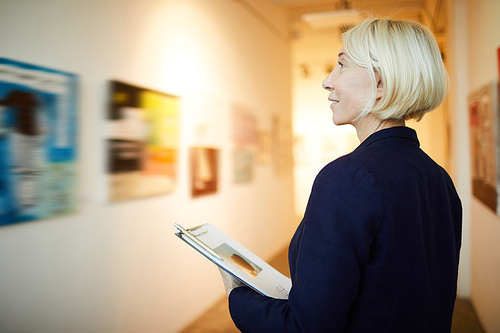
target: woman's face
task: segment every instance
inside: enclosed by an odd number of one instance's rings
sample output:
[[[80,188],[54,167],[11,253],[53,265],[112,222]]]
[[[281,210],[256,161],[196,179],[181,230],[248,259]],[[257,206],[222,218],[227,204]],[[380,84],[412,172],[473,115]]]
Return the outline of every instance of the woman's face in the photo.
[[[323,82],[322,87],[330,92],[328,98],[332,103],[330,107],[333,113],[332,118],[335,125],[339,125],[350,124],[356,126],[354,121],[358,116],[368,102],[372,89],[370,78],[367,69],[356,65],[345,53],[343,46],[338,55],[338,63],[334,69]]]

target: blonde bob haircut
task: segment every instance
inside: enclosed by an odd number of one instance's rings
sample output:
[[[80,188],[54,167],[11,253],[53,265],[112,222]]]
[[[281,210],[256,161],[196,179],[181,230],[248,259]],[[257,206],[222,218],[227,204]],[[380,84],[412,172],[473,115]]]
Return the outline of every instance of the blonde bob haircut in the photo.
[[[428,28],[416,22],[386,19],[367,19],[342,35],[346,54],[356,65],[367,68],[371,81],[373,90],[368,103],[358,118],[363,118],[370,113],[382,120],[390,119],[399,120],[415,119],[419,122],[426,113],[435,109],[442,103],[448,90],[449,80],[436,40]],[[375,106],[378,83],[376,77],[376,71],[380,76],[383,86],[382,96]]]

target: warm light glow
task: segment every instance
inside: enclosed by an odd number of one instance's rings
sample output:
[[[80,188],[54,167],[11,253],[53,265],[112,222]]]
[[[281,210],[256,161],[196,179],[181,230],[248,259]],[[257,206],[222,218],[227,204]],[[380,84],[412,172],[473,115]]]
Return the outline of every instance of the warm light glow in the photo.
[[[311,13],[302,15],[301,19],[313,28],[318,29],[335,27],[336,26],[351,25],[355,25],[359,20],[360,12],[356,9],[351,9],[349,10],[333,11],[327,12]]]

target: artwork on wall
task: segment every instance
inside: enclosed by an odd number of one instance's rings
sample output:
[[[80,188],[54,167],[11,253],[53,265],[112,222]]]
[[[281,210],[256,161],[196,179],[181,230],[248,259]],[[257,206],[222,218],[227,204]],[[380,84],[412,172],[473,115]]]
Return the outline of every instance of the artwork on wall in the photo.
[[[271,132],[267,130],[261,130],[258,134],[257,162],[258,161],[260,165],[268,165],[271,163],[272,159],[272,141]]]
[[[281,116],[275,115],[273,118],[272,123],[273,131],[272,129],[273,138],[272,136],[273,148],[273,157],[275,173],[279,175],[285,174],[292,171],[293,167],[293,153],[292,149],[293,145],[292,138],[292,132],[291,121]]]
[[[498,97],[500,100],[500,45],[497,49],[497,59],[498,75],[497,82],[498,82],[497,86],[498,92]],[[499,104],[500,106],[500,103]]]
[[[255,154],[251,150],[247,149],[235,149],[233,152],[233,181],[236,183],[247,183],[251,182],[253,178],[254,168],[254,158]]]
[[[191,189],[192,197],[198,197],[204,195],[216,193],[218,185],[218,149],[199,147],[191,147],[190,152],[191,178]]]
[[[488,84],[469,95],[470,136],[471,140],[472,180],[472,185],[473,195],[481,201],[494,212],[498,212],[499,204],[498,206],[499,191],[497,182],[498,180],[498,162],[497,149],[498,145],[496,135],[498,129],[497,122],[497,105],[495,100],[496,90],[493,84]]]
[[[0,225],[4,225],[67,214],[73,212],[76,206],[77,117],[77,75],[7,59],[0,58]]]
[[[253,178],[255,159],[255,152],[258,141],[257,120],[255,116],[244,106],[235,104],[232,109],[232,137],[234,146],[233,157],[233,181],[236,183],[246,183],[251,182]]]
[[[168,193],[174,191],[175,186],[179,144],[179,109],[180,99],[176,96],[163,93],[117,81],[110,81],[110,103],[108,117],[107,139],[108,143],[109,201],[114,202],[143,197]]]

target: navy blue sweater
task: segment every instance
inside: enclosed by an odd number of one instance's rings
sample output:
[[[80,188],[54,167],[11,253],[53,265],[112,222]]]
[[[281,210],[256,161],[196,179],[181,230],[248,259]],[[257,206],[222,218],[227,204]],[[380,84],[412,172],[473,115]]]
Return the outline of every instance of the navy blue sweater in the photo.
[[[461,242],[462,212],[461,203],[451,179],[446,172],[421,150],[415,131],[406,127],[396,127],[375,132],[351,153],[330,163],[318,174],[313,186],[304,217],[289,246],[289,259],[292,287],[288,300],[278,300],[263,296],[246,287],[235,288],[230,294],[229,307],[234,323],[243,332],[265,333],[292,332],[450,332],[457,285],[457,275]]]

